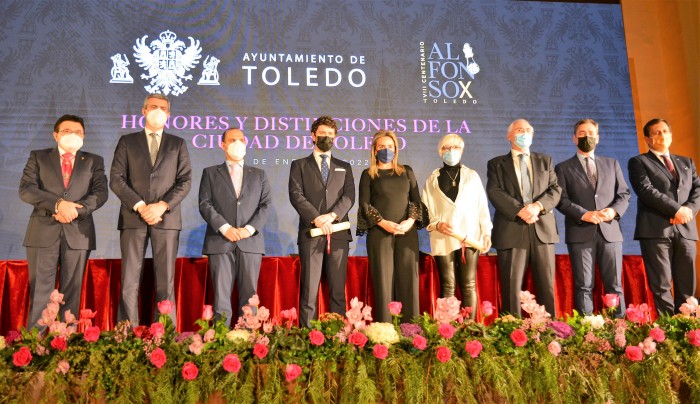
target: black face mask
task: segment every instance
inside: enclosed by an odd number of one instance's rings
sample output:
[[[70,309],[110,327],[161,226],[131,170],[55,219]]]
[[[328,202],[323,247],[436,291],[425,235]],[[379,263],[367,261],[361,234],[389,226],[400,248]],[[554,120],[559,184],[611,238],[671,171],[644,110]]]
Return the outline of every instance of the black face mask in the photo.
[[[333,143],[333,138],[332,138],[328,136],[317,136],[316,141],[316,145],[321,152],[327,152],[332,149]]]
[[[588,153],[595,149],[596,143],[596,138],[589,136],[585,136],[587,137],[580,137],[579,136],[577,145],[578,149],[585,153]]]

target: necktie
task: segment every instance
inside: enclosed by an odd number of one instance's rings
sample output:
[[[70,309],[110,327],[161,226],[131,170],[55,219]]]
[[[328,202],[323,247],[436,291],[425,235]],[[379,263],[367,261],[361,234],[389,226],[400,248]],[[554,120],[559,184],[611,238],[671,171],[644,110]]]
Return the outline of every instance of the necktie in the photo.
[[[237,197],[240,195],[240,191],[242,183],[241,167],[237,164],[233,162],[230,166],[230,173],[235,193]]]
[[[157,156],[159,147],[157,139],[158,134],[156,133],[150,133],[149,136],[151,136],[150,147],[150,157],[152,165],[154,167],[155,163]]]
[[[665,164],[667,168],[672,175],[675,181],[678,181],[678,176],[673,164],[669,156],[664,154],[662,156],[665,162]]]
[[[590,183],[595,190],[597,182],[597,177],[595,169],[590,158],[589,157],[585,157],[586,174]]]
[[[72,172],[72,166],[71,162],[73,155],[67,152],[62,155],[62,175],[65,189],[67,188],[69,183]]]
[[[327,162],[328,155],[324,154],[321,154],[322,161],[321,164],[321,173],[324,184],[326,184],[328,179],[329,173],[329,169],[328,160]]]
[[[521,185],[523,198],[523,202],[526,204],[532,203],[532,187],[527,164],[526,160],[527,154],[523,153],[519,155],[520,160],[519,167],[520,165],[521,181]]]

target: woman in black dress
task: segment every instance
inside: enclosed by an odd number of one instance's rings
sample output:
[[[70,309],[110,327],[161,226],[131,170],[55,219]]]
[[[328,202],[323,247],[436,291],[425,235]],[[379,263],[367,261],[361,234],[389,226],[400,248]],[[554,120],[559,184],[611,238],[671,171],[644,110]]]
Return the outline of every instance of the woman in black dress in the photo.
[[[374,293],[373,319],[380,322],[391,322],[391,316],[388,310],[388,303],[392,301],[402,302],[402,321],[407,322],[419,314],[418,283],[418,267],[419,249],[417,228],[421,223],[421,202],[415,175],[410,167],[398,164],[398,151],[396,135],[391,131],[382,130],[376,133],[373,139],[370,160],[370,167],[362,172],[359,186],[358,235],[367,234],[367,252]]]

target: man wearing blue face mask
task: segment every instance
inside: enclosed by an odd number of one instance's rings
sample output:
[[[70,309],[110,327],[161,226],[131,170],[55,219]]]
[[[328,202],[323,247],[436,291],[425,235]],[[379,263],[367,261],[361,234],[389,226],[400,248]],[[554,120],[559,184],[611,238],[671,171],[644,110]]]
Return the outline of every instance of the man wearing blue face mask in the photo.
[[[507,137],[511,145],[511,151],[505,155],[493,158],[487,164],[487,196],[495,209],[492,245],[497,250],[499,271],[501,280],[502,307],[501,312],[520,316],[520,295],[525,271],[530,265],[536,289],[536,300],[544,306],[553,319],[556,315],[554,292],[554,272],[555,268],[554,245],[559,239],[553,210],[559,202],[561,191],[554,170],[554,165],[550,156],[529,151],[534,134],[532,126],[525,119],[517,119],[510,124],[507,131]]]

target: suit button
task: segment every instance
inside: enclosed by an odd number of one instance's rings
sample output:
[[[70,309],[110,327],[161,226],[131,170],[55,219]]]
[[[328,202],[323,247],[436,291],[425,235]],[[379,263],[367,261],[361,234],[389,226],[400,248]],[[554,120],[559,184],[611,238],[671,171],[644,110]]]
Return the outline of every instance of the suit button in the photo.
[[[241,202],[237,202],[237,205],[241,205]]]
[[[65,196],[68,196],[68,193],[66,192],[65,191],[63,195]]]
[[[596,194],[593,196],[596,198],[599,196]]]

